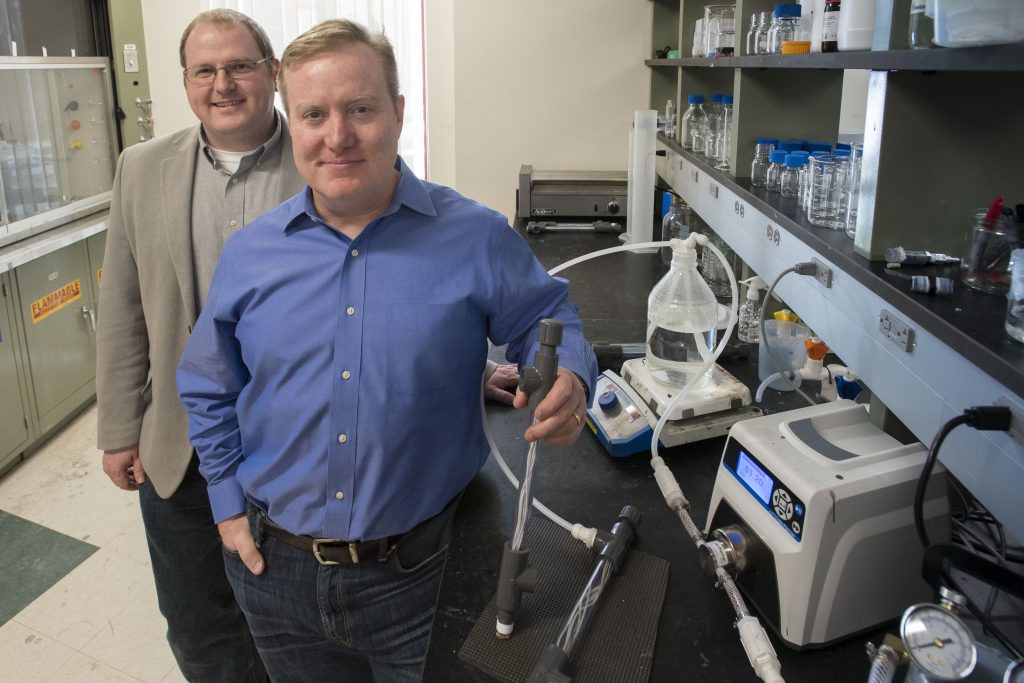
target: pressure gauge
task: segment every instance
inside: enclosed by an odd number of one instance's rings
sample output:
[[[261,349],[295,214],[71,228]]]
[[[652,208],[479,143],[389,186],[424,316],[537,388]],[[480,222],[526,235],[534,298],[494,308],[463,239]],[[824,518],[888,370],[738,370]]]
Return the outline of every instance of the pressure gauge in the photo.
[[[947,609],[934,604],[920,604],[911,607],[904,613],[900,626],[900,634],[908,654],[915,665],[929,678],[938,681],[957,681],[965,679],[974,670],[977,659],[977,652],[972,634],[960,618]]]

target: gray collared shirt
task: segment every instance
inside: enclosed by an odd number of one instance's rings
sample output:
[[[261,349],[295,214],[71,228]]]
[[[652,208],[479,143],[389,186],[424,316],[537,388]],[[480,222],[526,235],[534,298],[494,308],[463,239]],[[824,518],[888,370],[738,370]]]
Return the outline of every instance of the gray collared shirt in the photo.
[[[278,184],[276,180],[277,158],[281,153],[282,125],[279,112],[275,112],[276,127],[274,133],[262,146],[243,157],[237,170],[233,173],[216,162],[204,133],[201,129],[192,194],[192,211],[191,230],[197,310],[201,310],[205,303],[214,271],[224,244],[229,236],[277,203],[268,204],[268,198],[276,196]]]

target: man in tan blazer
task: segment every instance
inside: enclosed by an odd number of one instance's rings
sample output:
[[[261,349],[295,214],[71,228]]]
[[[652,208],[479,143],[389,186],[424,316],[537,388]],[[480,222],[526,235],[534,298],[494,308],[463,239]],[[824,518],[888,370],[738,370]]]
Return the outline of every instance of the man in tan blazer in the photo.
[[[189,681],[263,681],[267,677],[224,573],[222,547],[194,452],[188,442],[186,414],[177,397],[174,371],[203,303],[224,240],[232,232],[302,189],[303,181],[295,170],[288,127],[274,106],[275,78],[279,64],[264,31],[246,16],[226,9],[200,14],[183,33],[180,52],[186,95],[201,125],[126,149],[118,162],[110,214],[99,319],[97,375],[98,445],[103,451],[103,469],[119,488],[139,491],[160,608],[168,623],[168,641],[182,671]]]

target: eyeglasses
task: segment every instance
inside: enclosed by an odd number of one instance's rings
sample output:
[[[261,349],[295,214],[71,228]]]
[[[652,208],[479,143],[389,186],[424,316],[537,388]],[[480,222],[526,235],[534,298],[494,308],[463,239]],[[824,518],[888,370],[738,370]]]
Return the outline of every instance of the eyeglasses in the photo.
[[[228,77],[234,80],[242,80],[251,78],[255,72],[257,65],[273,59],[273,57],[266,57],[258,61],[246,60],[240,60],[229,62],[220,68],[209,65],[203,65],[186,68],[183,73],[188,82],[198,85],[208,85],[213,83],[219,71],[224,70]]]

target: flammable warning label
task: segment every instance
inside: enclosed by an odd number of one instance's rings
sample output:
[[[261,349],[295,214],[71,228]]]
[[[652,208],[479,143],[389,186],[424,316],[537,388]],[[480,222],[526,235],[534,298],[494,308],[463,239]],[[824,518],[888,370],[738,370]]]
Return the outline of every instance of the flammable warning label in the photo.
[[[81,281],[77,279],[42,297],[32,302],[30,307],[32,323],[37,323],[81,298]]]

